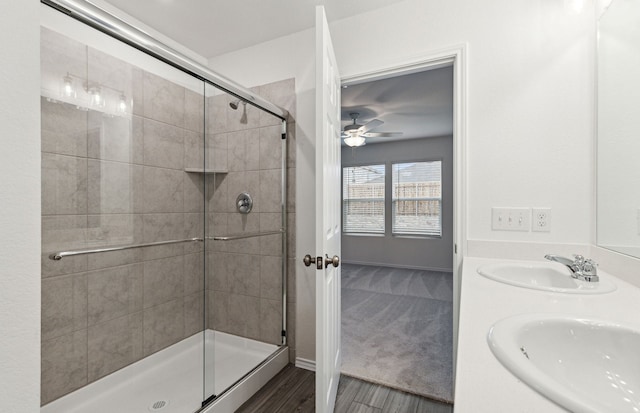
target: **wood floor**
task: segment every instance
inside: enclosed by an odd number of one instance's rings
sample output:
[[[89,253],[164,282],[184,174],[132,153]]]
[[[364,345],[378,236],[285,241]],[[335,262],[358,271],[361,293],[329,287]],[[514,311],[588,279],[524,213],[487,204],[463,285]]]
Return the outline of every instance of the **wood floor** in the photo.
[[[432,401],[428,399],[342,375],[341,378],[334,413],[453,413],[452,405]],[[295,412],[306,413],[315,412],[315,376],[313,372],[288,365],[264,387],[235,412],[238,413],[291,413]]]

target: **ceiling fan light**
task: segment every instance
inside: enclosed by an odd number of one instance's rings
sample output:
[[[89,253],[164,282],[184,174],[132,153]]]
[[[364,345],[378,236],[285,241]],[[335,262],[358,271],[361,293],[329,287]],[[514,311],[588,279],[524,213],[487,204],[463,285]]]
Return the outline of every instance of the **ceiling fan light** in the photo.
[[[351,136],[344,139],[345,144],[351,147],[355,147],[362,146],[365,142],[365,138],[361,136]]]

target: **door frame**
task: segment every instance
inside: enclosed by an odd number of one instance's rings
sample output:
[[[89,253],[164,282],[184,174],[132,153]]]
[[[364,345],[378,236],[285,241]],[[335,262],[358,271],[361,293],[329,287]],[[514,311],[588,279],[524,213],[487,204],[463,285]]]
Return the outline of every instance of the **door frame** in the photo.
[[[449,47],[428,52],[417,58],[411,58],[407,60],[361,73],[348,75],[341,78],[343,87],[393,77],[399,76],[452,65],[453,69],[453,180],[453,258],[453,353],[454,393],[455,395],[455,378],[457,359],[459,309],[460,293],[460,277],[462,273],[462,260],[467,249],[467,175],[467,142],[466,135],[467,129],[467,44],[460,44]]]

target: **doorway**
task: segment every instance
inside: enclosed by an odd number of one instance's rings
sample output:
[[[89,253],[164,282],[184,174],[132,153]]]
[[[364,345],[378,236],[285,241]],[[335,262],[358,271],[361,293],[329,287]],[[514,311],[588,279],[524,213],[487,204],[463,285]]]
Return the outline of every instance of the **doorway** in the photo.
[[[453,402],[454,309],[456,262],[454,251],[454,142],[454,64],[450,62],[398,72],[367,76],[346,82],[342,92],[342,261],[342,328],[343,374],[447,403]]]

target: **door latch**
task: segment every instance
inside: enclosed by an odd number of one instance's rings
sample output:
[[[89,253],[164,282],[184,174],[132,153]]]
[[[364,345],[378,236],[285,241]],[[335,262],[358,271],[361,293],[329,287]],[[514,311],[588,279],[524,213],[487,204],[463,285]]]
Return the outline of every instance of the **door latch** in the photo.
[[[308,254],[303,258],[303,262],[308,268],[312,263],[316,264],[316,268],[319,270],[323,270],[323,263],[326,269],[329,265],[333,265],[333,267],[338,267],[340,262],[339,257],[335,254],[331,259],[326,253],[324,260],[322,256],[314,257],[310,256],[310,254]]]

